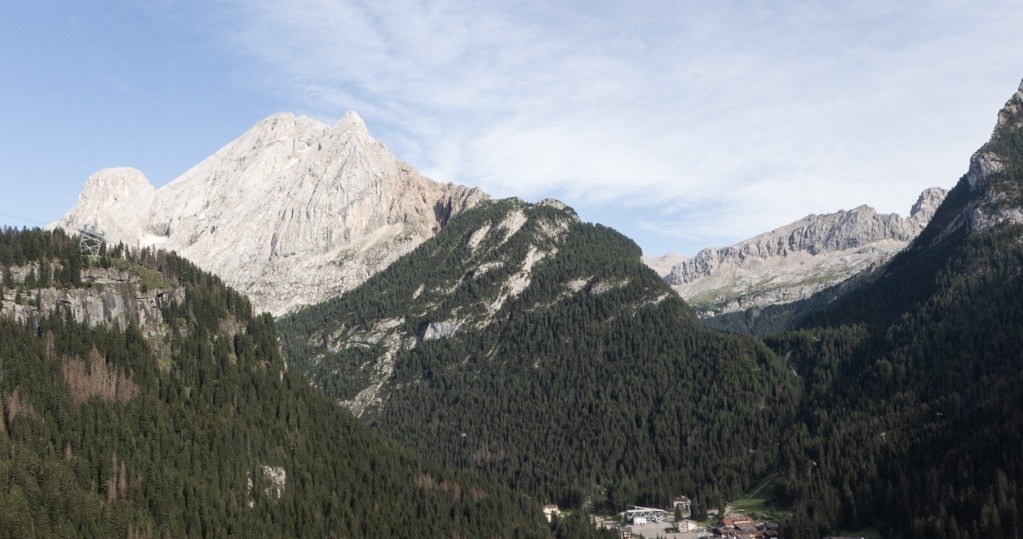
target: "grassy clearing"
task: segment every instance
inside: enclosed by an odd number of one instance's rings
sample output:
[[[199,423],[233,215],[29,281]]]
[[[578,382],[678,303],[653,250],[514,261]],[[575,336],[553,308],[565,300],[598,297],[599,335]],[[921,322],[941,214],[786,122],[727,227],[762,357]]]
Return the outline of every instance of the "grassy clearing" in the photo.
[[[732,510],[758,518],[762,517],[776,520],[791,514],[791,510],[776,503],[774,499],[775,485],[777,474],[770,474],[762,480],[745,495],[731,503]]]
[[[174,287],[176,284],[169,280],[158,271],[143,267],[128,260],[113,258],[110,261],[112,267],[129,271],[133,275],[138,278],[140,284],[144,290],[165,289]]]

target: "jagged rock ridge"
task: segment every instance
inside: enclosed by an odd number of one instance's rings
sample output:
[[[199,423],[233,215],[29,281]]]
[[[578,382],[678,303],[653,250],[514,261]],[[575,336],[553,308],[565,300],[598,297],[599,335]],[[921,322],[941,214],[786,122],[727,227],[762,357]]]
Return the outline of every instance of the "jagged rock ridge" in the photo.
[[[1001,110],[990,140],[971,156],[969,169],[964,179],[968,189],[968,198],[961,207],[955,207],[956,215],[945,223],[942,230],[929,239],[932,243],[939,241],[962,229],[971,234],[983,232],[1003,223],[1014,224],[1023,224],[1023,187],[1016,179],[1020,171],[1019,150],[1023,143],[1023,81],[1018,89]]]
[[[674,265],[663,278],[704,317],[802,300],[823,289],[841,282],[868,268],[884,262],[908,245],[928,223],[947,193],[944,189],[935,187],[924,190],[906,218],[893,214],[881,214],[865,204],[851,210],[821,215],[811,215],[788,225],[721,249],[709,248],[701,250],[696,256]],[[656,269],[662,259],[646,259],[648,265]]]
[[[91,226],[104,233],[109,241],[174,250],[222,278],[249,296],[256,307],[278,315],[305,304],[318,302],[354,287],[437,232],[450,218],[488,198],[480,189],[435,182],[419,174],[370,136],[360,116],[350,111],[333,127],[304,116],[276,114],[259,122],[249,131],[160,189],[154,189],[140,171],[125,168],[103,169],[89,178],[75,207],[53,225],[71,230]]]

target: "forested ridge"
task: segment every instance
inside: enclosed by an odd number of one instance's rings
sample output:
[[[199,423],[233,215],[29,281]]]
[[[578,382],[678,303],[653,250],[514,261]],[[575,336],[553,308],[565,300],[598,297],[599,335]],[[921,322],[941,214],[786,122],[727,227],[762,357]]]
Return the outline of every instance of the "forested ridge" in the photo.
[[[162,305],[163,328],[83,324],[68,318],[60,309],[39,311],[31,322],[21,323],[0,316],[0,537],[171,537],[228,536],[257,537],[506,536],[537,537],[551,534],[535,502],[473,475],[444,471],[368,429],[313,388],[281,359],[275,322],[267,315],[253,315],[248,300],[212,276],[173,254],[115,247],[97,257],[82,256],[76,238],[57,231],[0,230],[0,257],[4,278],[0,302],[28,301],[41,288],[89,288],[89,267],[117,266],[130,269],[134,278],[122,286],[184,288],[184,300]]]
[[[776,463],[775,442],[796,409],[796,380],[778,356],[756,339],[722,334],[701,327],[692,312],[640,259],[640,251],[632,241],[604,226],[580,223],[569,209],[504,199],[466,212],[434,238],[348,294],[280,319],[288,359],[335,399],[350,399],[372,384],[371,375],[384,367],[380,357],[392,357],[394,370],[383,380],[381,404],[367,408],[363,416],[374,427],[439,464],[477,471],[535,497],[574,507],[591,502],[619,509],[634,503],[667,504],[672,497],[686,492],[705,508],[736,496]],[[528,284],[517,296],[505,293],[528,265]],[[521,227],[508,232],[498,224],[513,221],[522,212]],[[442,321],[450,331],[439,337],[427,335]]]
[[[1023,469],[1023,380],[1020,336],[1023,332],[1023,279],[1020,275],[1023,255],[1019,242],[1023,229],[1015,226],[966,241],[946,266],[935,275],[939,290],[889,326],[864,322],[790,332],[768,339],[771,346],[791,359],[805,380],[800,425],[788,434],[783,449],[782,468],[788,470],[778,482],[778,492],[795,506],[800,536],[812,537],[841,525],[852,529],[877,521],[893,536],[923,537],[1011,537],[1019,531]],[[872,290],[884,295],[887,278]]]
[[[805,381],[799,423],[785,436],[777,493],[795,508],[792,537],[818,537],[826,531],[875,524],[889,537],[1019,537],[1023,512],[1023,255],[1023,224],[1002,217],[1020,212],[1023,180],[1023,109],[1019,93],[1003,111],[991,140],[973,157],[999,163],[984,177],[977,165],[956,185],[921,236],[886,266],[802,323],[802,328],[770,337],[767,344],[790,359]]]

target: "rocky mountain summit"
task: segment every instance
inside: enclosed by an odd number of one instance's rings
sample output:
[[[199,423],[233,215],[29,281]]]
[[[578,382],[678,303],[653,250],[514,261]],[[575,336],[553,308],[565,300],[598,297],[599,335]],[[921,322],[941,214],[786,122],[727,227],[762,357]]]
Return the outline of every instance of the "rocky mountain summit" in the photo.
[[[302,305],[315,303],[349,290],[438,232],[452,217],[489,197],[478,189],[432,181],[397,159],[383,144],[372,138],[360,116],[350,111],[333,127],[307,117],[278,113],[259,122],[246,133],[160,189],[155,189],[140,171],[128,168],[103,169],[88,179],[75,206],[53,226],[73,230],[92,226],[106,235],[108,241],[173,250],[223,278],[251,298],[255,307],[278,315]]]
[[[940,232],[927,239],[931,242],[940,241],[960,230],[973,234],[986,231],[1000,224],[1023,224],[1023,186],[1017,181],[1022,168],[1020,164],[1020,149],[1023,145],[1023,81],[1019,88],[1000,111],[990,140],[971,156],[969,169],[964,178],[968,187],[968,198],[955,207],[955,216],[941,222],[943,226]]]
[[[703,318],[758,307],[788,303],[806,298],[818,291],[841,282],[866,269],[886,261],[912,241],[928,223],[947,193],[944,189],[934,187],[923,191],[908,217],[880,213],[865,205],[831,214],[811,215],[793,223],[727,247],[702,249],[695,257],[676,263],[663,277]],[[660,259],[646,259],[647,264],[654,269],[662,268],[668,255]]]

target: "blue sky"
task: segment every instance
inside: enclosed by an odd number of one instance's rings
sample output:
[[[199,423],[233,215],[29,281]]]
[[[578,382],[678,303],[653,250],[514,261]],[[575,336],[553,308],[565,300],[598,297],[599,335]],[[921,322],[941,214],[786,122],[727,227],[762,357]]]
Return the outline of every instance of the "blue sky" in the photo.
[[[998,111],[1023,77],[1023,13],[1014,2],[527,2],[348,2],[321,0],[96,1],[60,2],[8,0],[0,20],[0,100],[4,105],[4,128],[0,132],[0,223],[27,227],[52,222],[72,206],[87,176],[105,166],[134,166],[159,188],[273,112],[288,111],[335,123],[347,109],[359,111],[373,133],[401,158],[434,179],[480,186],[495,196],[556,197],[573,206],[584,219],[608,224],[634,238],[648,254],[695,253],[700,247],[725,245],[802,217],[867,204],[904,215],[921,190],[932,185],[951,187],[966,169],[969,156],[989,135]]]

